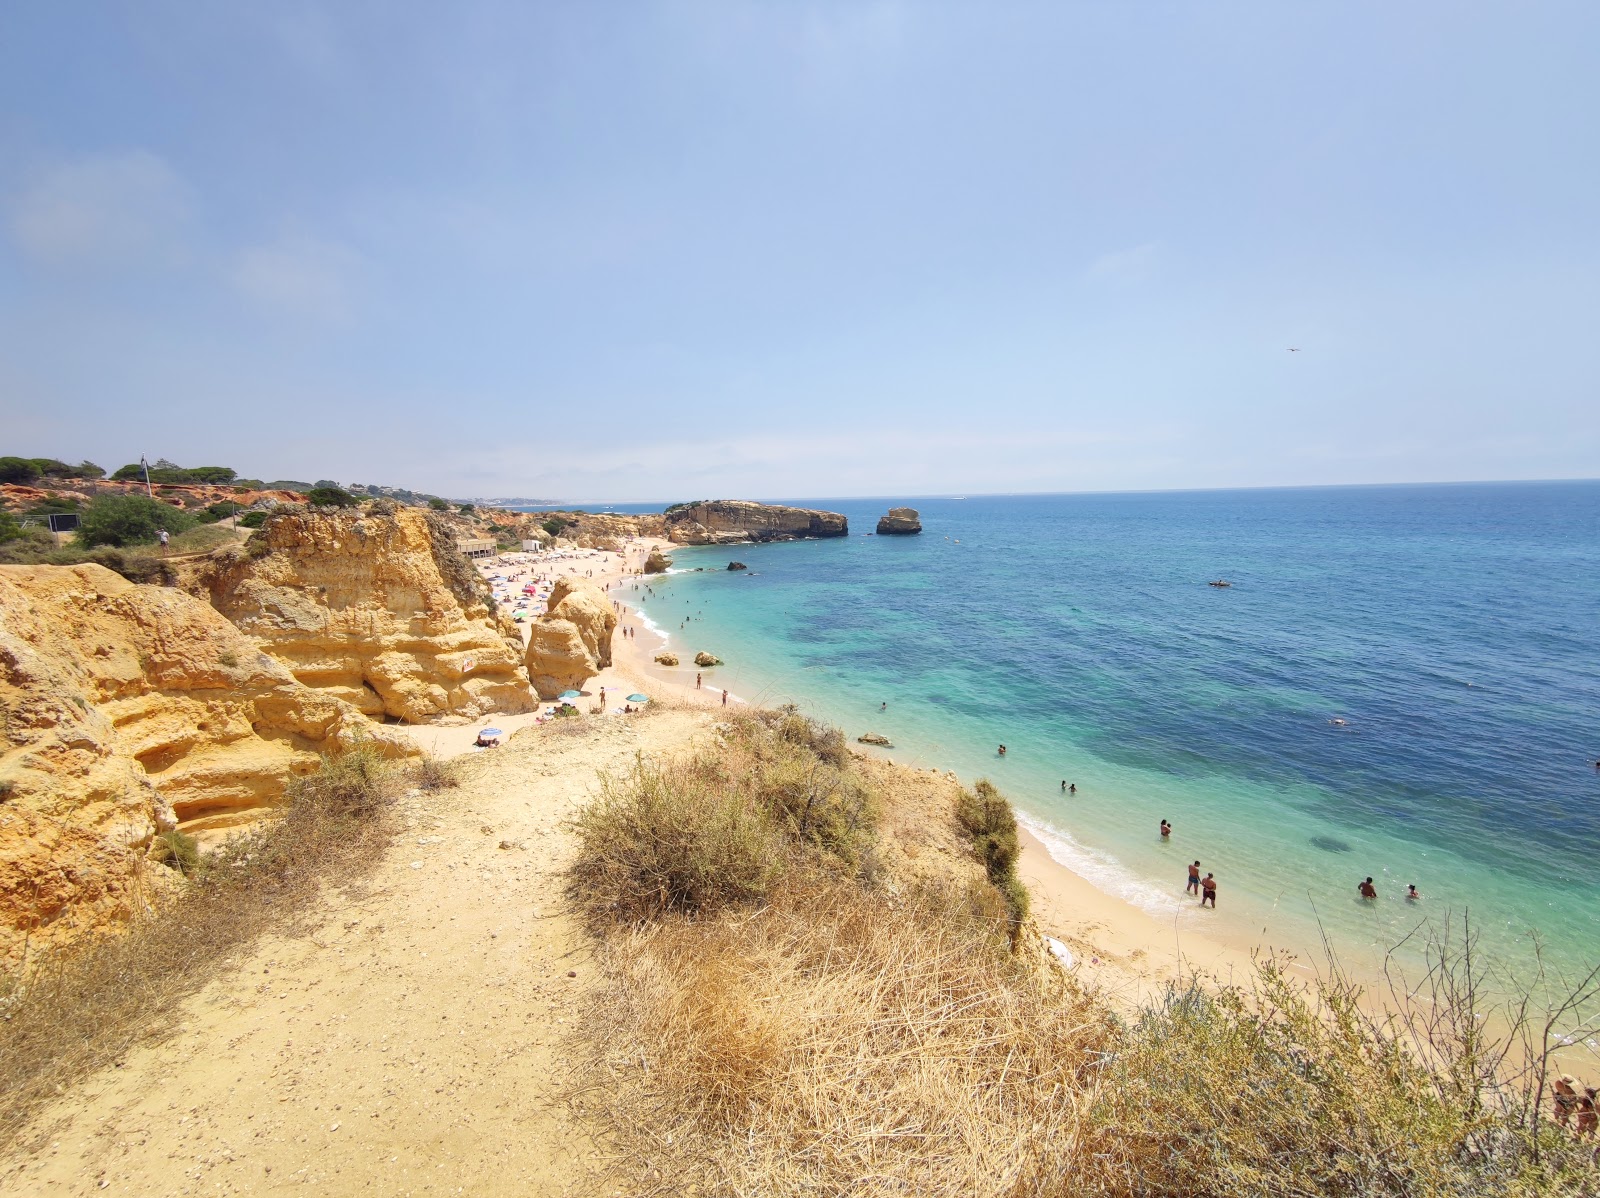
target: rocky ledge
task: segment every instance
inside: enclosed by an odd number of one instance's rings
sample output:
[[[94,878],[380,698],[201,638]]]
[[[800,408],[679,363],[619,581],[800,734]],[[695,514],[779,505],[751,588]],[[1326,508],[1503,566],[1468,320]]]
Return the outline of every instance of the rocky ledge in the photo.
[[[848,522],[844,514],[746,501],[720,500],[681,505],[665,513],[666,536],[674,543],[688,545],[706,545],[745,542],[764,542],[848,536]]]
[[[920,534],[922,530],[918,510],[908,507],[897,507],[892,509],[878,521],[875,532],[879,535],[907,535]]]

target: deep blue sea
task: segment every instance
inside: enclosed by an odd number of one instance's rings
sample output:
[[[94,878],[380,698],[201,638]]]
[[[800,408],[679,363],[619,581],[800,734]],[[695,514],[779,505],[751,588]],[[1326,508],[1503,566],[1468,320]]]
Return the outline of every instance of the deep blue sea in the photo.
[[[1533,933],[1565,970],[1600,959],[1600,481],[990,497],[783,500],[847,513],[848,539],[683,551],[642,609],[683,650],[709,649],[727,661],[714,680],[753,702],[793,702],[847,730],[890,735],[897,758],[993,779],[1073,869],[1154,913],[1313,955],[1324,933],[1346,959],[1372,961],[1427,920],[1468,914],[1491,955],[1524,969]],[[1184,896],[1185,865],[1197,857],[1220,879],[1220,911],[1198,913]],[[887,507],[901,502],[920,509],[925,532],[917,537],[866,537]],[[1360,903],[1356,883],[1374,876],[1381,901]],[[1401,900],[1409,882],[1426,896],[1419,905]],[[1162,817],[1176,827],[1170,843],[1156,835]]]

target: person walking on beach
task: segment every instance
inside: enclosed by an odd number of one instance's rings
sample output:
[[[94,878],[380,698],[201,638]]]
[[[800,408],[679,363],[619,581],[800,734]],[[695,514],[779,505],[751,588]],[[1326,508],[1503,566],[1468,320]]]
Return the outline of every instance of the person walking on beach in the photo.
[[[1186,893],[1199,893],[1201,884],[1200,871],[1200,860],[1195,860],[1188,869],[1188,879]]]
[[[722,705],[727,707],[729,693],[725,688],[722,692]]]
[[[1172,827],[1166,819],[1162,819],[1160,823],[1160,835],[1163,840],[1169,839],[1172,831]]]
[[[1378,895],[1373,882],[1373,878],[1369,876],[1362,883],[1358,884],[1358,891],[1362,899],[1367,900],[1376,900]]]
[[[1212,873],[1208,872],[1201,881],[1202,894],[1200,906],[1210,905],[1215,910],[1217,884]]]
[[[1576,1089],[1576,1079],[1568,1074],[1562,1074],[1551,1085],[1554,1117],[1557,1124],[1563,1127],[1568,1126],[1572,1114],[1579,1104]]]
[[[700,690],[702,683],[702,675],[699,673],[697,673],[696,678],[696,688]]]

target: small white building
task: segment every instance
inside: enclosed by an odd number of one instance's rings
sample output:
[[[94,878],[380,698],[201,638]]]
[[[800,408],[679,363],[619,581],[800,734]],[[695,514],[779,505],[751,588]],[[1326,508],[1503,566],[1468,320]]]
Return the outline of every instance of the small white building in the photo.
[[[497,549],[496,543],[493,539],[459,538],[456,542],[457,547],[467,558],[484,558],[493,556]]]
[[[521,549],[525,552],[538,552],[542,547],[541,542],[533,538],[525,538],[521,540]]]

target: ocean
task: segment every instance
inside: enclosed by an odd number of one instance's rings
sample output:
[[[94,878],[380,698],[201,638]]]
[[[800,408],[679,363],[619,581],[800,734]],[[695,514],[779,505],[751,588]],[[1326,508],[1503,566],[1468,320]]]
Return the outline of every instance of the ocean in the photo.
[[[780,500],[847,513],[852,535],[837,540],[681,550],[640,606],[682,651],[710,650],[728,662],[707,679],[752,702],[792,703],[856,736],[869,730],[892,738],[896,759],[993,779],[1066,866],[1164,920],[1319,958],[1324,939],[1354,971],[1375,970],[1395,945],[1411,963],[1426,932],[1468,918],[1484,957],[1526,979],[1536,943],[1557,972],[1572,975],[1600,960],[1600,482],[1571,482],[932,498]],[[1184,893],[1185,866],[1197,857],[1219,880],[1219,911],[1199,911]],[[914,538],[864,536],[892,503],[918,507],[925,531]],[[1370,874],[1381,899],[1362,903],[1355,887]],[[1169,842],[1156,834],[1163,817],[1175,826]],[[1401,898],[1415,882],[1421,903]]]

